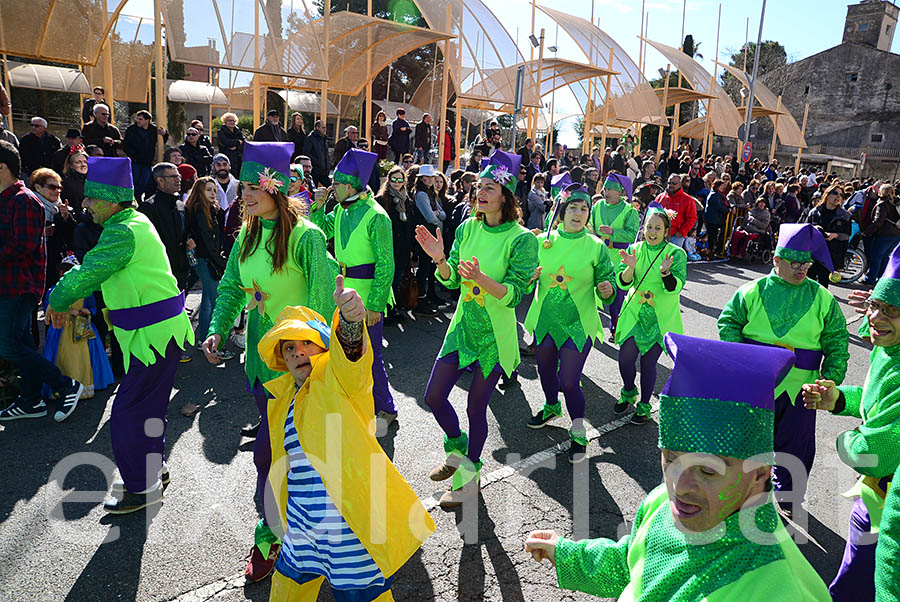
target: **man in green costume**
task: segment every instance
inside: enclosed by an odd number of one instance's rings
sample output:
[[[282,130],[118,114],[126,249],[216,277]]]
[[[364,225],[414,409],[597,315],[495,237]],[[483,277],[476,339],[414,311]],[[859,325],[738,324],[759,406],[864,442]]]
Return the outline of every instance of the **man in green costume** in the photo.
[[[664,483],[651,492],[639,508],[631,532],[618,541],[603,539],[572,541],[547,530],[530,533],[524,547],[539,562],[546,558],[555,565],[559,587],[626,602],[771,602],[824,602],[830,599],[825,585],[782,525],[772,500],[770,475],[773,456],[774,388],[793,363],[793,354],[783,349],[707,340],[667,333],[665,343],[675,365],[660,399],[659,436]]]
[[[58,283],[49,298],[49,313],[54,326],[61,328],[65,323],[69,307],[98,289],[102,291],[116,338],[123,352],[125,375],[116,392],[110,420],[110,435],[115,458],[123,483],[113,485],[113,491],[122,495],[105,501],[104,509],[111,514],[129,513],[161,501],[163,485],[169,481],[164,465],[166,413],[181,352],[195,340],[185,309],[185,299],[171,270],[164,246],[150,220],[134,210],[130,159],[124,158],[90,157],[82,206],[103,229],[97,245],[86,254],[81,265],[70,269]]]
[[[876,593],[875,602],[900,602],[900,554],[900,487],[890,487],[887,493],[880,528],[880,532],[876,552],[875,587]],[[893,474],[893,480],[900,480],[900,468]]]
[[[773,480],[779,503],[789,513],[793,512],[793,502],[801,503],[805,495],[807,478],[814,462],[816,413],[797,401],[802,385],[823,378],[840,384],[845,376],[849,356],[846,320],[836,300],[829,291],[806,275],[815,258],[830,271],[834,271],[824,236],[811,224],[781,224],[774,261],[774,269],[769,275],[741,286],[724,308],[718,320],[719,335],[722,341],[743,342],[784,347],[794,352],[796,357],[794,367],[775,392],[775,452],[801,460],[806,472],[796,484],[793,478],[800,476],[784,462],[795,464],[790,457],[779,458],[774,470]]]
[[[397,418],[397,410],[390,391],[382,354],[383,316],[388,305],[393,303],[392,287],[394,272],[392,225],[388,214],[374,199],[373,193],[366,185],[377,162],[377,154],[351,147],[338,164],[334,174],[334,190],[338,204],[331,213],[325,214],[324,201],[312,211],[310,219],[325,232],[327,238],[334,238],[336,258],[349,288],[357,290],[362,297],[367,311],[367,328],[373,348],[374,411],[380,422],[379,431],[386,434],[386,427]]]

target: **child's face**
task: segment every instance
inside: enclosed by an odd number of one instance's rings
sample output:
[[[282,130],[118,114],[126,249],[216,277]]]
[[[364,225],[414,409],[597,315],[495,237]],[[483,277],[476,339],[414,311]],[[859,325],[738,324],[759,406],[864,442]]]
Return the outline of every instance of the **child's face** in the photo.
[[[284,360],[288,370],[294,377],[298,384],[303,382],[307,379],[311,372],[312,368],[310,361],[310,357],[326,352],[325,350],[314,342],[306,340],[298,341],[290,340],[288,341],[283,341],[281,349]]]

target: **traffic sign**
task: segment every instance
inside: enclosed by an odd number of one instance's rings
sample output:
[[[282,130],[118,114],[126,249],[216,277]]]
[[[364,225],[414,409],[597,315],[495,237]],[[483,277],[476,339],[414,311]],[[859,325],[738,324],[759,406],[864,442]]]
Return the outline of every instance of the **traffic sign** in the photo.
[[[748,141],[748,142],[744,143],[742,150],[742,162],[749,162],[752,156],[752,143]]]

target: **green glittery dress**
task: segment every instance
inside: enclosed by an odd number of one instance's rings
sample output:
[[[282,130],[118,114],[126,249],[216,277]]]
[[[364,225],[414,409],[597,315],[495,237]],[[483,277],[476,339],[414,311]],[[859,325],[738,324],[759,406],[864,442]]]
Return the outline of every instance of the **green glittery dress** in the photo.
[[[460,289],[458,304],[438,357],[458,352],[460,369],[477,362],[486,378],[498,363],[505,374],[510,375],[520,362],[515,309],[528,289],[530,281],[538,264],[538,246],[535,235],[512,220],[493,227],[476,218],[469,218],[458,227],[450,254],[447,260],[451,273],[449,279],[443,279],[438,269],[435,274],[439,282],[452,289]],[[482,273],[507,287],[507,294],[501,299],[497,299],[469,280],[461,280],[458,270],[459,260],[470,260],[477,256]]]
[[[892,486],[887,493],[882,516],[876,551],[876,567],[875,574],[876,602],[900,602],[900,590],[897,586],[900,581],[900,486]],[[893,483],[900,484],[900,467],[893,475]]]
[[[274,234],[275,220],[260,219],[263,237],[256,249],[244,262],[239,261],[247,226],[242,227],[229,256],[225,272],[218,286],[218,295],[212,317],[209,334],[219,334],[225,340],[241,310],[248,306],[245,365],[249,387],[253,387],[256,382],[264,383],[280,375],[268,368],[259,356],[257,348],[260,339],[273,325],[278,315],[284,307],[301,305],[311,308],[327,318],[333,314],[335,307],[333,296],[337,265],[327,252],[324,234],[314,225],[301,217],[293,229],[289,240],[287,260],[279,272],[273,271],[271,254],[266,250],[265,242]]]
[[[629,244],[635,241],[640,227],[640,214],[630,203],[623,201],[611,206],[603,199],[594,204],[591,210],[590,224],[596,234],[600,225],[612,227],[613,231],[611,236],[600,234],[596,235],[610,247],[610,243]],[[622,262],[618,249],[610,248],[610,258],[615,269]]]
[[[770,602],[774,600],[796,602],[830,602],[831,598],[823,581],[805,558],[783,526],[771,501],[732,515],[708,532],[702,534],[684,533],[675,526],[665,484],[650,492],[639,509],[631,532],[618,541],[600,539],[576,541],[560,538],[555,549],[556,572],[559,587],[625,602]],[[749,525],[741,524],[742,516],[751,514]],[[754,536],[759,541],[751,541],[744,532]]]

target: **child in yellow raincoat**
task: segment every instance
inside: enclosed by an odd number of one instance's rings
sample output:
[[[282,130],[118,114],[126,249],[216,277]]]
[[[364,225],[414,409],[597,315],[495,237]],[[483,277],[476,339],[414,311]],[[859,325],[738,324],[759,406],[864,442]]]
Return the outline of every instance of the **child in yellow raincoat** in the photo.
[[[372,348],[364,325],[365,308],[357,291],[343,288],[343,277],[338,275],[335,296],[336,309],[330,329],[321,315],[305,307],[286,307],[258,346],[260,356],[272,370],[288,373],[264,384],[274,397],[268,404],[272,458],[269,480],[280,517],[269,517],[269,525],[281,524],[282,546],[271,588],[270,601],[315,602],[323,580],[328,579],[337,602],[393,601],[390,589],[394,574],[436,529],[429,514],[377,442],[372,417]]]

